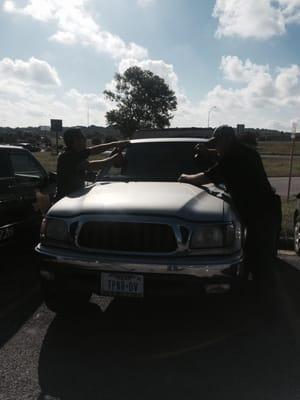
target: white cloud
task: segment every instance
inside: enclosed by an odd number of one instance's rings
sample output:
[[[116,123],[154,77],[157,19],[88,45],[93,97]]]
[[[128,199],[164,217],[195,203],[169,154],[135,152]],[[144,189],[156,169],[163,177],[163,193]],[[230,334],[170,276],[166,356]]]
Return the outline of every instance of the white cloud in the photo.
[[[299,81],[300,73],[300,67],[297,65],[293,65],[283,68],[277,68],[272,72],[268,65],[257,65],[248,60],[244,62],[237,57],[226,56],[221,59],[221,69],[224,73],[224,77],[234,83],[235,87],[225,87],[220,84],[213,88],[200,103],[198,108],[199,114],[204,122],[207,117],[208,110],[213,106],[217,106],[217,111],[213,114],[214,124],[216,125],[224,123],[235,125],[238,123],[244,123],[248,126],[253,127],[273,127],[289,129],[291,120],[297,117],[300,104],[300,85]]]
[[[5,12],[30,16],[35,19],[44,22],[56,21],[59,30],[51,36],[49,39],[67,45],[79,44],[91,47],[100,52],[106,53],[115,58],[119,59],[129,57],[133,57],[137,59],[142,59],[147,57],[148,53],[146,49],[134,43],[126,43],[118,36],[101,28],[101,27],[87,10],[86,6],[89,0],[28,0],[25,6],[17,6],[15,2],[10,0],[4,2],[3,8]]]
[[[3,6],[3,10],[7,12],[14,12],[15,10],[15,6],[13,2],[13,1],[8,0],[4,2]]]
[[[51,118],[62,118],[65,126],[87,125],[87,113],[89,108],[89,120],[90,124],[101,125],[105,125],[105,115],[107,108],[102,96],[102,94],[90,93],[82,93],[75,89],[62,94],[53,90],[45,92],[39,92],[36,90],[29,90],[20,85],[18,88],[14,87],[4,93],[1,86],[0,93],[0,105],[1,125],[10,126],[31,126],[48,125]]]
[[[268,39],[275,36],[282,35],[286,32],[287,25],[293,23],[300,23],[300,0],[241,0],[216,0],[213,15],[219,22],[218,28],[216,33],[217,37],[228,36],[237,36],[245,38]]]
[[[145,8],[153,4],[156,0],[137,0],[138,7],[139,6],[143,8]]]
[[[225,78],[231,81],[240,82],[248,82],[252,80],[257,74],[264,73],[268,72],[269,68],[268,65],[258,65],[254,64],[248,59],[243,63],[238,57],[234,56],[223,56],[221,62],[220,68],[223,72]]]
[[[293,65],[287,68],[280,68],[277,76],[275,82],[275,86],[279,92],[281,96],[290,96],[288,95],[294,93],[297,88],[299,82],[300,70],[300,69],[298,65]]]
[[[45,61],[36,59],[32,57],[28,61],[22,60],[13,60],[6,58],[0,60],[0,105],[1,125],[14,126],[29,126],[44,125],[48,124],[50,118],[63,118],[65,125],[74,125],[85,124],[87,120],[87,109],[90,108],[90,122],[97,124],[104,124],[104,117],[107,107],[104,97],[101,93],[97,94],[93,93],[82,93],[77,90],[72,89],[64,93],[62,89],[62,85],[56,70]]]
[[[28,61],[24,61],[19,59],[13,60],[9,58],[5,58],[0,61],[0,81],[16,80],[29,85],[56,86],[60,86],[61,84],[60,79],[55,68],[50,66],[46,61],[41,60],[31,57]]]

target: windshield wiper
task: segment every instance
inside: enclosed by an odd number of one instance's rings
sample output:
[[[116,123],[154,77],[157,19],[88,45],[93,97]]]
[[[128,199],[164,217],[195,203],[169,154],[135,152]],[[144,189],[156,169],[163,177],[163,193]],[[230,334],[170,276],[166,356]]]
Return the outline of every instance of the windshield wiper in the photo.
[[[209,194],[213,196],[221,199],[226,202],[231,204],[232,203],[232,199],[231,198],[228,194],[224,192],[223,188],[219,187],[220,191],[211,190],[209,187],[201,185],[200,188],[205,191]]]
[[[98,177],[97,181],[122,181],[131,182],[129,181],[136,182],[176,182],[178,178],[174,177],[142,177],[122,176],[105,176],[101,177],[102,176]]]
[[[100,176],[97,178],[97,182],[105,181],[118,182],[128,182],[132,180],[130,177],[126,176]]]

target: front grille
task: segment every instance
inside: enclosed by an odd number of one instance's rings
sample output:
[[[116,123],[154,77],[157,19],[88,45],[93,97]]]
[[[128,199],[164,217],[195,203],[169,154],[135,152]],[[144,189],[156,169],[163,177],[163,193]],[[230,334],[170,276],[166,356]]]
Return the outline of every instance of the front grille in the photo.
[[[151,253],[169,253],[174,252],[177,248],[177,242],[173,230],[169,225],[144,223],[110,222],[87,222],[81,228],[78,239],[78,246],[86,248],[105,251],[120,252]]]

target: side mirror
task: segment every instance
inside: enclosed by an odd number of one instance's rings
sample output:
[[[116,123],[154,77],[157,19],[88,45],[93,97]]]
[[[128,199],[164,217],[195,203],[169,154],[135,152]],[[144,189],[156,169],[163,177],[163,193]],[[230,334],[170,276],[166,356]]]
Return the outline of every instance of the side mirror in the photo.
[[[300,199],[300,194],[299,192],[296,196],[297,199]]]

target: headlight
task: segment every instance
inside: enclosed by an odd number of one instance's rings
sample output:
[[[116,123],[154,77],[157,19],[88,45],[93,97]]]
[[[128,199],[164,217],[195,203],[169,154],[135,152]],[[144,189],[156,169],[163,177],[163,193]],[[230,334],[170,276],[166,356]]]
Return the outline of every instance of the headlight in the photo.
[[[68,239],[68,231],[66,223],[62,220],[58,219],[54,219],[50,218],[43,222],[41,233],[43,238],[50,240],[59,241],[67,241]]]
[[[235,229],[233,224],[226,225],[222,225],[218,226],[214,225],[201,226],[194,231],[191,238],[191,242],[190,247],[193,249],[206,249],[227,247],[232,245],[235,239]]]

